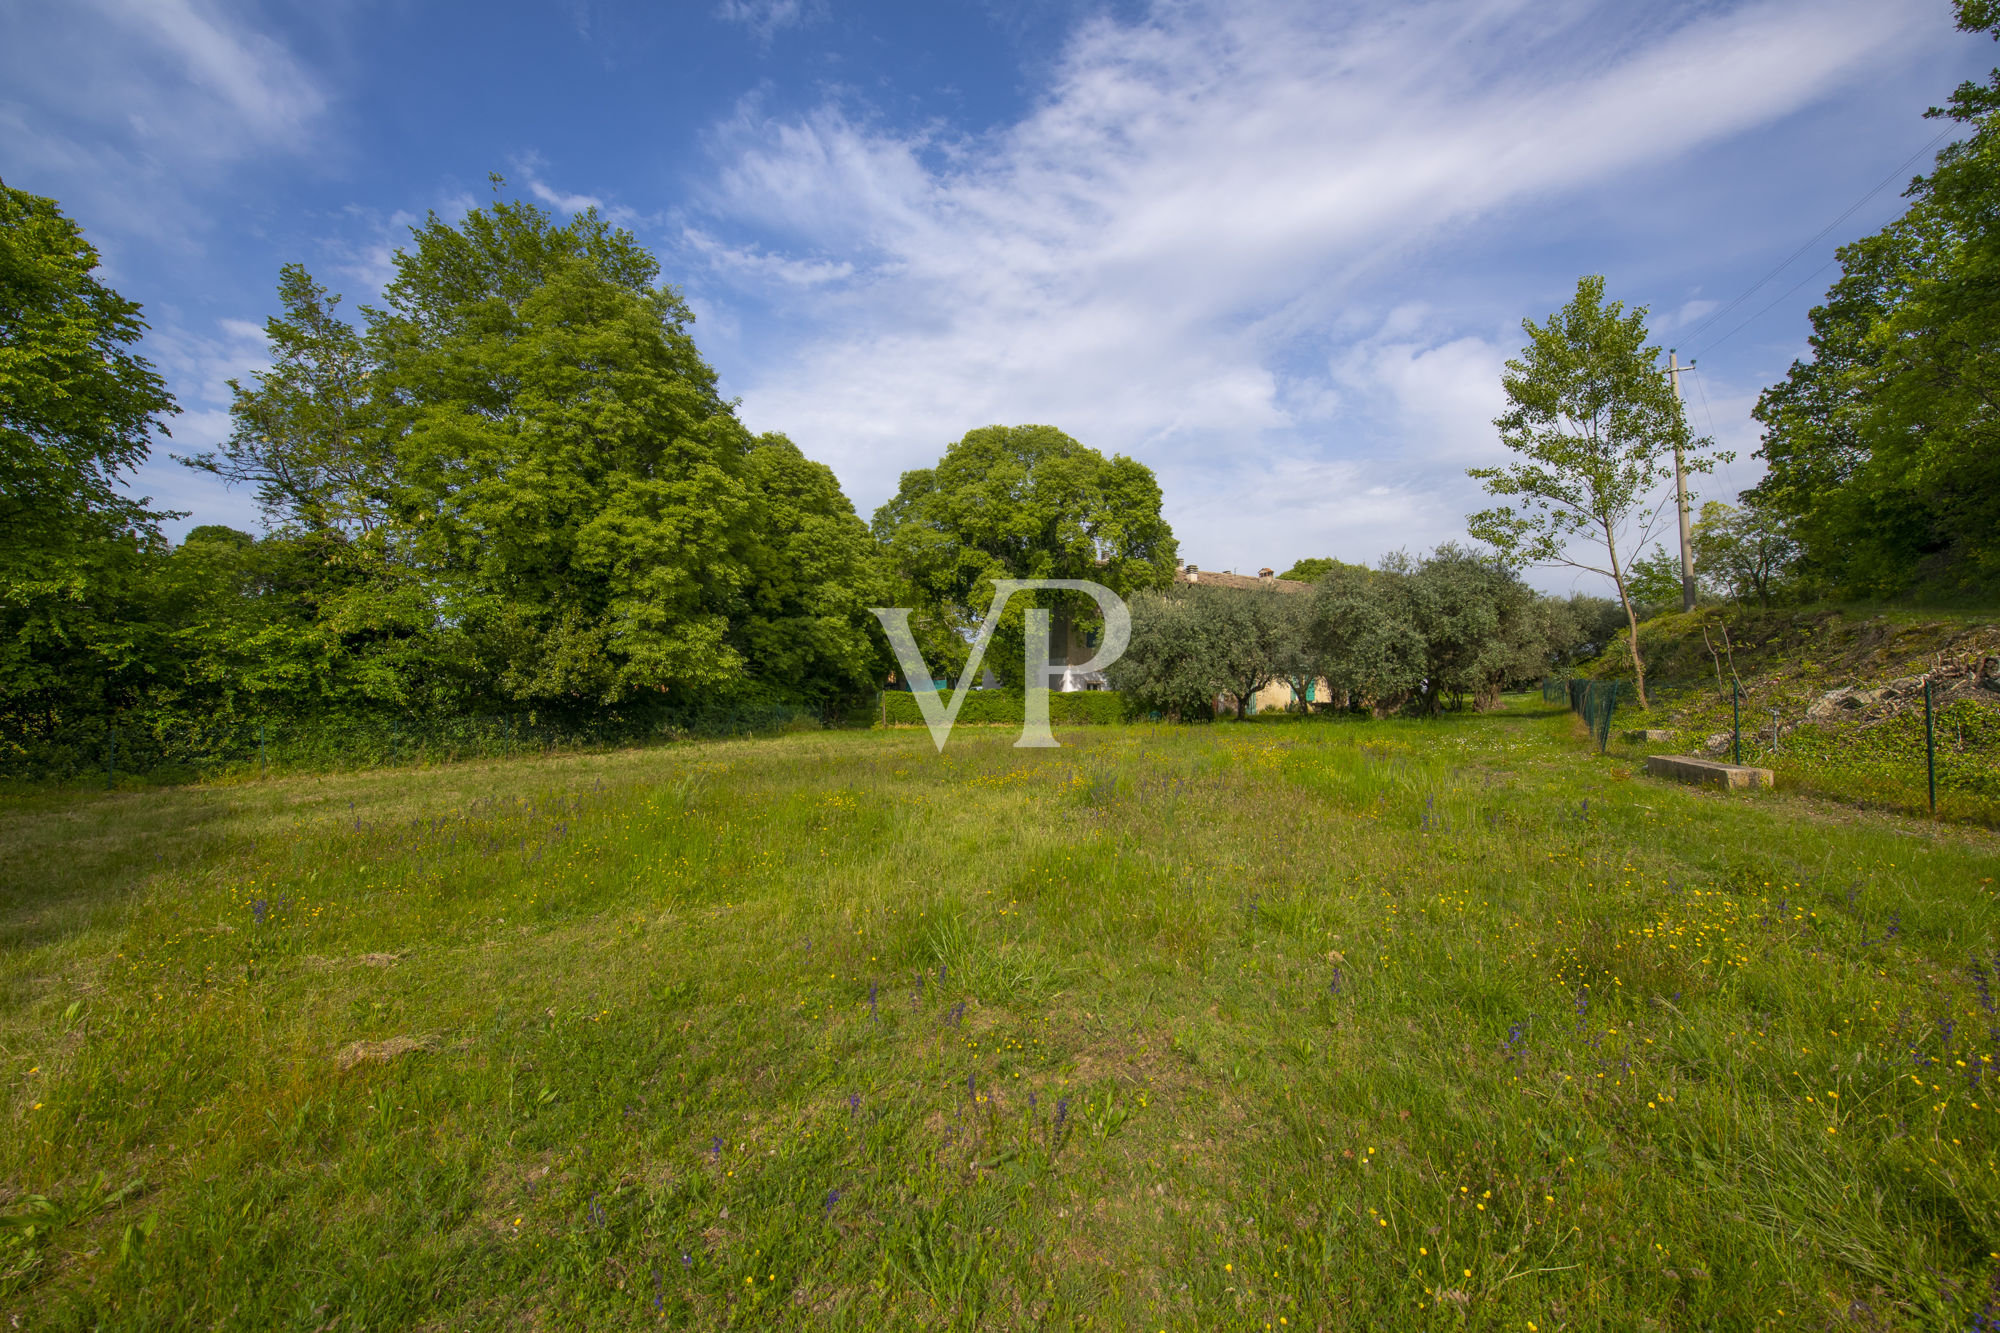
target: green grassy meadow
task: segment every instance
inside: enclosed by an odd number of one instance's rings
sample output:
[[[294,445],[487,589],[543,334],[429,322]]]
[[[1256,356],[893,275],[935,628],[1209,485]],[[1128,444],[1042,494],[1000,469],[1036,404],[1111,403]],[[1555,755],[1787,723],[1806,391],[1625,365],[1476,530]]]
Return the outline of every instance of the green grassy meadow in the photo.
[[[1434,723],[1305,720],[1068,729],[1061,750],[1014,750],[1012,730],[961,728],[940,757],[922,730],[855,731],[113,793],[14,792],[0,807],[0,1318],[28,1328],[1946,1329],[2000,1310],[1999,841],[1993,833],[1775,793],[1722,794],[1655,783],[1538,698]]]

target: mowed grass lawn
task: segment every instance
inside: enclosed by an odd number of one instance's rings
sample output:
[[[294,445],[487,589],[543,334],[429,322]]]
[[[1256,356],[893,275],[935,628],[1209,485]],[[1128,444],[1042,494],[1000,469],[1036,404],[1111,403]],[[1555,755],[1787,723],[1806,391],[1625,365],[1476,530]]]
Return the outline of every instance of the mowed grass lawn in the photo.
[[[0,1312],[30,1328],[269,1328],[1932,1329],[1967,1327],[2000,1290],[2000,1042],[1991,973],[2000,944],[1995,835],[1794,798],[1678,789],[1587,751],[1570,716],[1518,699],[1501,713],[1424,723],[1309,722],[1069,729],[1060,750],[1014,750],[1012,731],[960,729],[941,758],[922,730],[853,732],[127,793],[12,795],[0,812],[0,1018],[7,1131],[0,1146]]]

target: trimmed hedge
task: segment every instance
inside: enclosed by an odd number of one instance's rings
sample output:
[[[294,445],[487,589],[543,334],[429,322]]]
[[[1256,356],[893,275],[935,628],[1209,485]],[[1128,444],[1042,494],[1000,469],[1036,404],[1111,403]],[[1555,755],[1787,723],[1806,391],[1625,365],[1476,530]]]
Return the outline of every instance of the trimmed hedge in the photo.
[[[1125,696],[1115,691],[1051,692],[1049,717],[1053,725],[1108,724],[1126,721],[1131,714]],[[988,723],[1020,725],[1024,722],[1025,698],[1021,692],[1009,690],[979,690],[969,692],[955,720],[959,723]],[[923,717],[913,693],[898,690],[885,692],[883,706],[876,714],[878,725],[884,715],[890,725],[923,725]]]

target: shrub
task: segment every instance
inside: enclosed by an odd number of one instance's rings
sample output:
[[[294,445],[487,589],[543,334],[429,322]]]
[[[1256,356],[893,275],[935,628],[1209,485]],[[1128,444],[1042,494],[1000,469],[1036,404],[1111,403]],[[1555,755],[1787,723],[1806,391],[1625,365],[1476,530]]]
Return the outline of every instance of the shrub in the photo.
[[[1052,724],[1110,724],[1126,720],[1132,714],[1125,696],[1115,691],[1051,692],[1049,715]],[[1025,699],[1023,692],[1008,690],[978,690],[968,694],[955,721],[959,723],[986,723],[1020,725],[1024,721]],[[893,725],[923,725],[923,718],[914,695],[907,691],[888,691],[877,717]]]

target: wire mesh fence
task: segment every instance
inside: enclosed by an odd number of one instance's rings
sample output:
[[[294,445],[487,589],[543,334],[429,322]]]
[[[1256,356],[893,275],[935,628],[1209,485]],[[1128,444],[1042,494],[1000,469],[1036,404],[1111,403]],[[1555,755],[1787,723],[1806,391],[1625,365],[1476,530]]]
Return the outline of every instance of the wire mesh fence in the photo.
[[[39,781],[102,781],[115,786],[121,778],[199,779],[230,772],[359,768],[574,750],[617,748],[685,740],[819,729],[842,719],[794,705],[768,704],[683,709],[609,710],[592,716],[555,718],[533,714],[462,715],[437,718],[334,717],[192,722],[94,716],[54,726],[0,730],[0,777]]]
[[[1772,769],[1784,784],[1844,799],[2000,824],[2000,681],[1989,676],[1936,671],[1871,688],[1816,688],[1785,680],[1747,681],[1713,677],[1647,679],[1643,708],[1634,682],[1546,678],[1542,697],[1577,712],[1600,754],[1617,745],[1621,752],[1671,752]]]
[[[1607,748],[1613,719],[1623,682],[1615,680],[1603,681],[1576,678],[1552,679],[1544,681],[1544,699],[1550,702],[1565,702],[1570,709],[1582,718],[1600,753]]]

